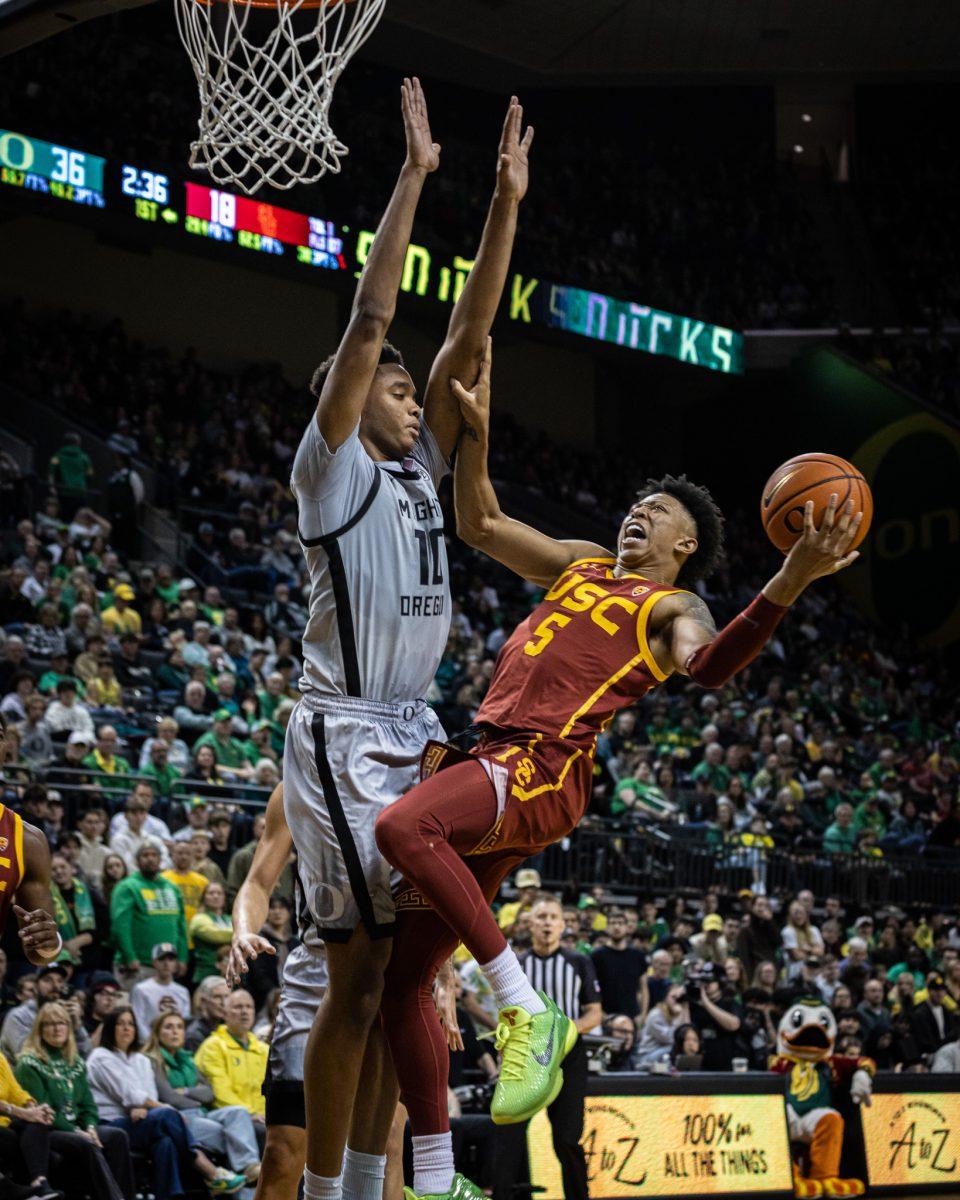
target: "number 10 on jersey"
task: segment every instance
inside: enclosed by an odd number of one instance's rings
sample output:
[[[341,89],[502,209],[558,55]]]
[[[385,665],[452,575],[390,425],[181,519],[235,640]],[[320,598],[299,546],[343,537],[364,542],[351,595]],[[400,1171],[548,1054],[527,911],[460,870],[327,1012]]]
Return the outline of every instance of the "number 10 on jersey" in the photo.
[[[443,528],[433,528],[428,530],[416,529],[414,533],[418,543],[420,564],[420,586],[438,585],[443,583],[442,562],[440,551],[441,540],[443,536]]]

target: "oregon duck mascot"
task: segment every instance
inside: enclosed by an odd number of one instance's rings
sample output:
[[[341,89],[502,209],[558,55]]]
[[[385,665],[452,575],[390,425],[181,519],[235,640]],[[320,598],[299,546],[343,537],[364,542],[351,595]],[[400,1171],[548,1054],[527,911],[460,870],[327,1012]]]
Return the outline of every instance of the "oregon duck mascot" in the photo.
[[[795,1194],[802,1198],[825,1196],[833,1197],[862,1195],[865,1189],[862,1180],[839,1178],[844,1121],[831,1103],[837,1089],[848,1087],[853,1103],[870,1103],[875,1064],[869,1059],[833,1055],[837,1029],[831,1009],[818,999],[804,999],[792,1004],[781,1020],[778,1032],[778,1054],[770,1060],[770,1070],[789,1076],[787,1110],[790,1139],[807,1144],[809,1164],[805,1174],[794,1165]]]

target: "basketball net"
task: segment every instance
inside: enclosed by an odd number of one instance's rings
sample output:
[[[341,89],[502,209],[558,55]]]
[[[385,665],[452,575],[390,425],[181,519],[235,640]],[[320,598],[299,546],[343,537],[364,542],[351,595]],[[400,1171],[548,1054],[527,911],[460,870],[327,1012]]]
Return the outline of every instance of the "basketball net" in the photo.
[[[329,110],[338,78],[354,54],[374,30],[385,8],[385,0],[175,0],[178,29],[194,70],[200,96],[199,137],[191,144],[190,167],[208,172],[213,179],[252,195],[266,184],[281,190],[316,181],[329,171],[337,173],[348,148],[338,140],[330,125]]]

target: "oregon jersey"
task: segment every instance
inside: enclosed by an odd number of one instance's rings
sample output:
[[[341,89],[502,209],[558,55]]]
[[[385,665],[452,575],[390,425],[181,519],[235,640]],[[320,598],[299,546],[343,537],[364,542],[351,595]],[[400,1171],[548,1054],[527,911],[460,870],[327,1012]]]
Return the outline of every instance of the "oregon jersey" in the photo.
[[[445,647],[450,621],[450,597],[442,512],[435,488],[448,468],[430,431],[425,426],[411,456],[401,462],[374,462],[364,449],[356,431],[334,453],[329,450],[312,416],[295,458],[291,483],[298,505],[300,534],[311,583],[309,618],[303,640],[304,670],[300,691],[352,696],[392,703],[425,696]]]

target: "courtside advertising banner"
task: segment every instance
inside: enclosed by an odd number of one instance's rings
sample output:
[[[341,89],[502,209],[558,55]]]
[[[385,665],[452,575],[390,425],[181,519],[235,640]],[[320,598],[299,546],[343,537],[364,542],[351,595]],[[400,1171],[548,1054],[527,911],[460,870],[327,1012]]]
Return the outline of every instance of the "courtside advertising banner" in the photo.
[[[586,1097],[583,1146],[586,1154],[591,1200],[614,1200],[621,1197],[690,1195],[793,1194],[791,1165],[783,1095],[746,1095],[723,1096],[619,1095]],[[560,1168],[553,1151],[549,1121],[544,1111],[529,1124],[528,1143],[531,1182],[539,1189],[538,1200],[564,1200]]]
[[[938,1185],[960,1190],[960,1093],[932,1092],[874,1093],[871,1105],[862,1109],[861,1114],[870,1188],[893,1188],[907,1193],[912,1187]]]

